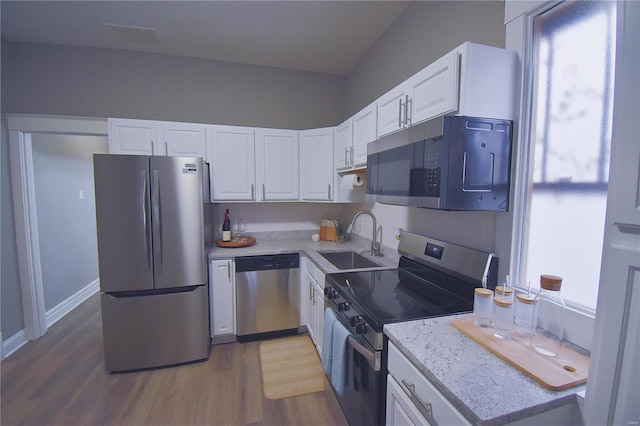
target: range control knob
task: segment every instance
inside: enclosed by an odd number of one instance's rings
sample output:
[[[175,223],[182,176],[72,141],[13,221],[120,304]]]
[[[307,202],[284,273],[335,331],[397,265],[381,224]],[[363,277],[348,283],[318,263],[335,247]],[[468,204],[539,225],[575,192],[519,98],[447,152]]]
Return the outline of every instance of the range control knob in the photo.
[[[342,302],[338,304],[338,310],[344,312],[350,310],[350,304],[347,302]]]
[[[358,334],[364,334],[366,331],[366,324],[361,316],[355,316],[350,318],[350,325],[355,328],[355,333]]]
[[[338,295],[336,290],[330,287],[327,287],[324,289],[324,293],[327,298],[331,300],[331,299],[335,299]]]

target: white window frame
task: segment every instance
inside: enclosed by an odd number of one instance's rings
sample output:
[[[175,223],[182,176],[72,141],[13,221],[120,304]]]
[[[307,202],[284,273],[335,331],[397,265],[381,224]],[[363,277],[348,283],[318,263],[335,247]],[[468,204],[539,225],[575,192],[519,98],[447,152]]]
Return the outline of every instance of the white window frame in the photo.
[[[525,235],[525,227],[527,222],[529,181],[532,147],[530,140],[533,106],[534,53],[533,38],[534,18],[561,3],[561,1],[509,1],[505,2],[506,48],[516,51],[520,57],[521,98],[517,104],[521,106],[517,118],[514,135],[515,143],[514,155],[515,165],[512,180],[512,189],[513,211],[507,216],[499,220],[497,229],[507,229],[511,231],[511,235],[497,235],[497,250],[501,252],[508,251],[509,256],[500,256],[506,261],[501,267],[501,274],[510,274],[513,283],[523,283],[526,246]],[[564,325],[565,339],[588,350],[592,349],[595,323],[595,311],[575,304],[567,303]]]

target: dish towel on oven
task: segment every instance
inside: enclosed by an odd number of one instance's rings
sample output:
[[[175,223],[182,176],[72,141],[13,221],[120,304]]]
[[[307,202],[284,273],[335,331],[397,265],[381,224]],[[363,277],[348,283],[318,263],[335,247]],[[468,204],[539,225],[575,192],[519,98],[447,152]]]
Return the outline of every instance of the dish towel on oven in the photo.
[[[348,361],[351,357],[347,350],[347,339],[350,333],[342,324],[341,322],[336,320],[333,324],[332,339],[332,345],[331,349],[332,355],[331,382],[336,392],[341,396],[343,395],[346,383],[351,374]]]
[[[322,366],[328,378],[331,379],[333,354],[332,345],[334,324],[336,323],[337,319],[331,308],[326,308],[324,312],[323,347],[321,361],[322,359]]]

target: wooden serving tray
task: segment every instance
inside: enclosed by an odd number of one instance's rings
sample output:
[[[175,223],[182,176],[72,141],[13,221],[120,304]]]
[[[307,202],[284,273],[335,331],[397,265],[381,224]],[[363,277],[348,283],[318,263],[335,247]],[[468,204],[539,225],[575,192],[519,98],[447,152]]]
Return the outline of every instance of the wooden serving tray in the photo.
[[[225,242],[220,239],[215,240],[215,244],[219,247],[230,248],[234,248],[245,247],[250,246],[256,243],[256,238],[249,236],[244,237],[243,241],[232,240],[228,242]]]
[[[493,334],[493,328],[483,328],[475,325],[473,316],[453,319],[451,325],[466,335],[540,384],[551,390],[558,391],[586,383],[589,366],[589,357],[578,352],[566,346],[562,348],[559,355],[555,357],[548,357],[537,353],[530,346],[529,336],[521,336],[514,331],[511,339],[498,339]]]

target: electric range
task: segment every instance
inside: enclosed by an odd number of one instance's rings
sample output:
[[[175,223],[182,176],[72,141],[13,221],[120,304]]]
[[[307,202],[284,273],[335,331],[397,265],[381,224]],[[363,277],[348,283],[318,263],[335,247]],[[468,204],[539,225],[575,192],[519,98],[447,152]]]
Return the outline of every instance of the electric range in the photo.
[[[347,386],[332,386],[350,424],[376,425],[384,424],[387,368],[387,341],[383,335],[384,324],[442,316],[473,311],[473,289],[480,286],[495,287],[497,279],[497,258],[492,254],[406,232],[401,237],[398,251],[401,256],[397,269],[347,272],[327,275],[325,285],[325,305],[349,332],[346,351],[350,368]]]

